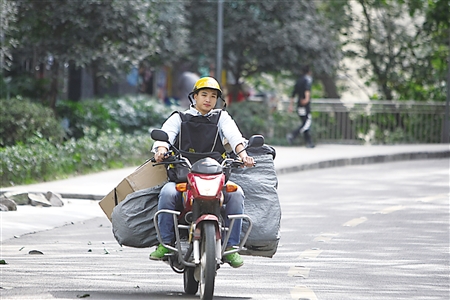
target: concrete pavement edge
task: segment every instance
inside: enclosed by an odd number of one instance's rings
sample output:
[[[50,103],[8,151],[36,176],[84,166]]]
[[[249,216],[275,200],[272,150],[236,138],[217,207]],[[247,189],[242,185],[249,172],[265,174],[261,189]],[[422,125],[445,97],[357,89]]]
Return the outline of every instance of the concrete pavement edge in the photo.
[[[302,171],[338,167],[348,166],[353,165],[359,165],[390,162],[410,160],[435,159],[446,158],[450,157],[450,149],[445,151],[428,151],[412,152],[391,154],[367,156],[362,157],[344,158],[334,159],[321,161],[308,164],[303,164],[295,166],[281,168],[276,170],[278,174],[284,174]]]
[[[390,154],[366,156],[362,157],[344,158],[326,160],[312,163],[305,163],[289,167],[285,167],[277,168],[276,171],[278,175],[311,170],[357,165],[361,165],[379,163],[383,163],[400,161],[413,160],[433,159],[450,158],[450,150],[444,151],[426,151],[410,152]],[[62,198],[95,200],[100,200],[106,195],[77,194],[61,193]]]

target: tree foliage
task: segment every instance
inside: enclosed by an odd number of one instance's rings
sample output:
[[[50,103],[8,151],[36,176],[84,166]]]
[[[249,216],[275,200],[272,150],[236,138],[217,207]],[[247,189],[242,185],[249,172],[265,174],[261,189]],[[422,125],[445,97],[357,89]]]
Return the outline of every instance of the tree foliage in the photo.
[[[281,1],[262,0],[258,1],[224,1],[223,49],[223,60],[224,68],[232,74],[236,82],[243,77],[264,72],[279,72],[285,69],[297,74],[300,65],[308,63],[312,65],[317,72],[331,73],[337,64],[338,59],[336,45],[327,30],[312,1]],[[207,56],[211,62],[215,59],[217,41],[216,37],[217,27],[217,1],[191,1],[188,11],[191,23],[191,41],[190,46],[196,57]]]
[[[19,66],[21,59],[31,59],[32,71],[45,66],[49,69],[51,81],[50,93],[48,97],[50,101],[50,106],[54,107],[56,99],[61,66],[68,63],[83,67],[94,65],[97,72],[96,76],[108,77],[115,73],[109,70],[127,70],[145,59],[153,61],[166,62],[181,54],[184,48],[177,46],[185,40],[184,19],[180,13],[183,4],[166,1],[135,0],[131,1],[112,0],[108,1],[91,0],[79,1],[62,0],[56,1],[12,0],[17,10],[15,23],[17,30],[9,32],[17,41],[18,45],[14,54]],[[178,16],[168,19],[167,15]]]
[[[8,70],[12,63],[11,48],[15,46],[17,42],[11,37],[11,33],[15,30],[14,24],[16,20],[15,18],[16,14],[16,7],[12,1],[4,0],[0,0],[0,72],[4,69]]]
[[[359,46],[358,50],[351,51],[347,53],[364,59],[366,63],[359,68],[359,75],[363,78],[367,78],[367,85],[376,84],[380,93],[380,98],[388,100],[403,99],[412,100],[445,100],[445,82],[449,51],[448,42],[449,14],[449,5],[447,0],[433,0],[425,1],[413,0],[409,1],[399,0],[359,0],[352,5],[353,26],[354,30],[347,43]]]
[[[377,86],[381,99],[445,100],[445,79],[448,73],[450,6],[448,0],[360,0],[320,1],[298,0],[275,1],[271,0],[225,0],[224,5],[223,50],[223,68],[231,73],[235,84],[244,77],[264,73],[297,73],[300,65],[308,63],[313,67],[316,78],[322,81],[327,95],[337,95],[334,82],[341,57],[360,58],[362,62],[358,69],[360,76],[366,80],[366,84]],[[41,97],[49,99],[48,104],[54,108],[60,86],[61,71],[68,65],[92,68],[95,78],[110,78],[119,72],[124,73],[144,59],[154,65],[171,65],[187,59],[207,68],[214,67],[217,48],[217,0],[188,0],[184,1],[162,0],[86,0],[82,1],[62,0],[0,0],[0,66],[12,79],[9,90],[13,90],[14,85],[28,91],[38,90]],[[40,78],[38,82],[30,82],[30,78]],[[30,74],[29,78],[23,78],[24,71]]]

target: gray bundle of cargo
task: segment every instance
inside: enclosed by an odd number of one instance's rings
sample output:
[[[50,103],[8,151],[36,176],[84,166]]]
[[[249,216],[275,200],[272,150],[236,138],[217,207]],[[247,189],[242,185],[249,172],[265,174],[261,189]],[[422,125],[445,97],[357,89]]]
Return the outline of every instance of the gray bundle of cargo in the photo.
[[[265,145],[258,148],[251,148],[247,149],[248,154],[254,157],[256,164],[254,168],[243,168],[233,170],[230,180],[240,185],[244,191],[245,195],[245,214],[249,215],[252,220],[253,227],[245,246],[248,249],[239,253],[249,255],[271,257],[276,253],[280,236],[281,209],[277,192],[277,188],[278,182],[273,161],[275,157],[275,150],[271,147]],[[249,224],[244,221],[243,226],[243,231],[245,231]]]
[[[113,234],[119,244],[132,247],[141,248],[149,247],[157,245],[158,243],[156,232],[154,225],[153,218],[158,208],[158,196],[163,185],[156,186],[131,193],[113,209],[112,216],[112,226]]]
[[[277,192],[277,179],[273,161],[276,151],[271,147],[264,145],[263,147],[246,150],[255,160],[257,165],[253,168],[234,169],[230,179],[241,186],[245,194],[245,212],[252,219],[253,227],[245,246],[248,249],[240,253],[248,255],[271,257],[276,253],[280,236],[280,230],[281,210]],[[120,245],[141,248],[154,246],[158,244],[153,221],[153,217],[157,209],[158,195],[163,185],[159,185],[131,193],[113,209],[112,220],[113,234]],[[244,232],[250,224],[243,222]]]

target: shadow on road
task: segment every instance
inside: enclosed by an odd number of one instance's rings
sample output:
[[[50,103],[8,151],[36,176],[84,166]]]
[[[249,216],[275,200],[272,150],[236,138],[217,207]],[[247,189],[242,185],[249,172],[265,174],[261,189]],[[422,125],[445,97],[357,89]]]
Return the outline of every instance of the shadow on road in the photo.
[[[178,291],[174,292],[147,292],[137,291],[134,293],[130,293],[130,291],[122,291],[124,292],[116,291],[107,292],[101,291],[65,291],[63,292],[51,292],[51,295],[56,299],[92,299],[125,300],[123,299],[129,300],[152,299],[162,300],[185,299],[199,299],[199,295],[188,295],[184,293]],[[215,295],[213,300],[240,300],[253,299],[248,297],[229,297],[225,296]]]

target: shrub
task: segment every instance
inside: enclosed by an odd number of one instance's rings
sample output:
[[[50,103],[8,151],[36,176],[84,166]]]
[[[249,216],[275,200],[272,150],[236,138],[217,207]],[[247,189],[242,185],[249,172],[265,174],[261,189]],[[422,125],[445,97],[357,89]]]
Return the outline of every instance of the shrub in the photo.
[[[50,84],[50,80],[46,78],[37,78],[31,74],[24,74],[16,76],[10,77],[3,77],[0,73],[0,98],[17,97],[23,97],[33,99],[38,99],[43,101],[48,93]]]
[[[109,98],[90,100],[86,100],[78,102],[68,101],[59,101],[57,105],[58,116],[59,115],[68,121],[68,133],[70,137],[79,138],[83,137],[87,128],[96,128],[98,133],[108,129],[113,130],[118,128],[123,132],[129,134],[138,134],[147,133],[149,128],[154,127],[160,127],[164,121],[176,107],[167,107],[157,101],[157,100],[141,95],[136,96],[126,96],[116,99]]]
[[[83,137],[87,128],[96,128],[98,132],[109,130],[107,129],[113,130],[119,127],[119,125],[112,117],[101,101],[82,101],[78,102],[72,101],[58,101],[56,108],[58,115],[62,117],[67,122],[65,130],[69,137],[78,139]]]
[[[52,180],[62,177],[122,167],[129,165],[139,165],[149,158],[152,141],[148,135],[135,136],[123,134],[118,130],[113,131],[106,131],[98,134],[98,138],[91,140],[89,135],[79,140],[71,139],[60,145],[55,145],[44,139],[32,138],[27,145],[21,143],[10,147],[0,148],[0,158],[1,186],[7,186]]]
[[[41,137],[55,143],[61,142],[64,136],[64,132],[60,123],[56,118],[52,110],[41,105],[19,97],[8,99],[0,99],[0,146],[11,146],[20,142],[25,143],[30,139],[34,137]]]
[[[148,132],[148,129],[152,127],[160,127],[165,120],[166,120],[173,110],[179,109],[179,107],[170,107],[166,106],[155,99],[147,97],[143,95],[138,95],[134,96],[128,96],[117,99],[113,101],[106,99],[103,100],[103,104],[113,119],[118,123],[121,130],[126,133],[139,133]]]
[[[269,107],[263,102],[244,101],[232,105],[227,109],[234,120],[235,120],[243,135],[247,138],[254,134],[260,134],[264,135],[266,143],[274,145],[287,145],[286,134],[299,126],[300,121],[297,115],[293,113],[288,114],[287,112],[277,110],[271,113]]]
[[[244,102],[233,103],[227,110],[233,118],[237,124],[243,135],[247,138],[254,134],[261,134],[265,136],[268,135],[270,126],[273,126],[268,121],[269,111],[268,107],[265,103],[261,102],[244,101]]]
[[[280,111],[276,110],[272,115],[274,127],[273,132],[274,130],[273,136],[267,142],[277,145],[287,145],[288,143],[286,139],[286,134],[291,132],[295,129],[298,128],[301,122],[297,114],[293,113],[287,113],[284,111]],[[294,144],[298,144],[304,141],[299,138],[294,141]]]

